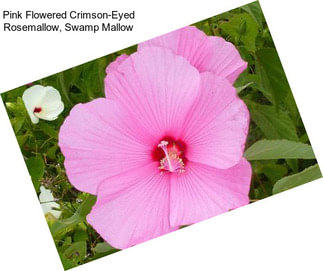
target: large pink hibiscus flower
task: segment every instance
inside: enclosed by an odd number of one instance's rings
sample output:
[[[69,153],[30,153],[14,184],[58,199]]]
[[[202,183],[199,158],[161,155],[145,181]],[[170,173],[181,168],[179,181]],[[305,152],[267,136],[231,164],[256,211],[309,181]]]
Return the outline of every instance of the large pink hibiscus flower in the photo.
[[[105,81],[107,98],[101,98],[85,104],[76,105],[71,111],[61,128],[59,135],[59,145],[65,157],[66,172],[71,183],[78,189],[98,196],[96,203],[87,217],[88,221],[105,240],[116,248],[125,248],[175,230],[180,226],[194,223],[238,207],[247,204],[251,175],[250,164],[242,157],[249,124],[249,113],[244,103],[238,98],[236,91],[228,80],[210,72],[204,72],[178,53],[166,47],[156,46],[144,46],[128,57],[123,57],[110,65],[107,69],[109,73]]]

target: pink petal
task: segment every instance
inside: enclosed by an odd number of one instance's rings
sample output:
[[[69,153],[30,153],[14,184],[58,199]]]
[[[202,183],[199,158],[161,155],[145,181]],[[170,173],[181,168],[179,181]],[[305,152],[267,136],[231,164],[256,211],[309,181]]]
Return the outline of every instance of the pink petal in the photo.
[[[115,71],[117,71],[117,70],[119,66],[123,61],[129,57],[127,54],[122,54],[119,56],[112,62],[107,66],[106,71],[107,74],[111,73]]]
[[[227,78],[232,84],[239,75],[247,66],[247,62],[242,60],[239,53],[232,43],[225,41],[222,37],[208,36],[203,32],[192,26],[188,26],[175,31],[174,31],[153,39],[149,40],[138,45],[138,51],[142,50],[143,48],[156,46],[171,49],[176,54],[184,57],[201,72],[209,71],[214,73],[219,76]]]
[[[237,96],[236,91],[227,80],[217,77],[210,73],[203,73],[201,76],[201,83],[199,95],[187,116],[183,128],[181,138],[187,145],[185,156],[191,161],[208,165],[218,168],[223,169],[231,167],[240,161],[243,153],[249,125],[249,113],[247,108],[243,101]]]
[[[121,63],[118,68],[119,73],[113,73],[107,76],[105,80],[106,96],[115,100],[119,101],[122,105],[130,114],[134,114],[145,128],[150,130],[152,133],[161,137],[170,132],[175,137],[180,132],[178,128],[182,123],[185,116],[193,102],[198,92],[199,84],[199,72],[193,67],[182,57],[174,55],[170,50],[161,48],[154,47],[143,49],[139,52],[134,53]]]
[[[123,112],[117,102],[105,98],[101,98],[85,104],[78,104],[73,108],[60,129],[59,136],[59,145],[65,157],[64,163],[69,181],[79,190],[94,194],[97,192],[97,187],[101,182],[109,177],[146,164],[151,160],[151,144],[157,140],[149,135],[149,131],[145,131],[136,121],[133,117],[129,116]]]
[[[169,211],[170,179],[169,174],[161,175],[158,167],[158,163],[152,163],[145,166],[114,177],[105,181],[100,185],[99,190],[98,199],[90,214],[87,216],[87,220],[100,235],[105,240],[114,247],[122,249],[126,248],[162,235],[176,229],[171,227],[169,223]]]
[[[171,187],[170,222],[172,226],[188,225],[217,215],[239,207],[248,204],[249,200],[248,196],[252,171],[249,163],[243,158],[237,165],[229,169],[223,170],[192,162],[189,163],[185,172],[181,174],[173,174],[171,178]]]

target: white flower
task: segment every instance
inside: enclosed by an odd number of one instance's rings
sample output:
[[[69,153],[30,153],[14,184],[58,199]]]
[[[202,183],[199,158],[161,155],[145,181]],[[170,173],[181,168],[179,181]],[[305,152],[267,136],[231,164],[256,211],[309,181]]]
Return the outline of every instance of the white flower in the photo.
[[[54,210],[52,209],[54,208],[58,208],[60,207],[58,203],[54,202],[54,198],[50,190],[45,188],[44,186],[40,186],[40,190],[41,192],[39,196],[39,198],[43,212],[46,216],[47,213],[51,213],[54,217],[58,218],[60,216],[61,212],[62,211]]]
[[[50,86],[45,87],[40,85],[35,85],[27,89],[26,89],[22,97],[24,103],[33,124],[39,123],[39,119],[49,120],[47,121],[55,120],[58,116],[64,109],[64,105],[61,99],[60,93],[54,88]]]

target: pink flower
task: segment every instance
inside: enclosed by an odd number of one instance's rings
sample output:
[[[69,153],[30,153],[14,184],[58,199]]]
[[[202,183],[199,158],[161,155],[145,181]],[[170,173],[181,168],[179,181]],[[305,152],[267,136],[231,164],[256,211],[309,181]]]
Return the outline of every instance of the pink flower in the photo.
[[[177,30],[144,42],[138,45],[138,51],[139,51],[147,47],[161,47],[169,49],[175,54],[185,58],[196,68],[201,72],[213,72],[214,74],[227,79],[233,84],[242,71],[246,69],[248,63],[242,60],[238,52],[232,43],[225,41],[223,38],[215,36],[208,36],[203,32],[192,26],[188,26]],[[122,61],[128,57],[125,53],[114,62],[107,67],[107,73],[113,71]]]
[[[71,111],[61,128],[59,136],[59,145],[65,157],[66,172],[71,183],[78,189],[98,196],[97,201],[86,219],[106,241],[116,248],[126,248],[177,229],[182,225],[192,224],[249,203],[248,195],[251,176],[250,164],[242,157],[249,124],[249,113],[244,103],[238,97],[235,90],[229,81],[212,73],[197,69],[197,59],[195,64],[170,49],[157,46],[143,46],[134,54],[120,58],[106,69],[109,73],[105,81],[107,98],[101,98],[85,104],[78,104]],[[236,70],[226,74],[233,80]],[[193,39],[186,42],[195,44]]]

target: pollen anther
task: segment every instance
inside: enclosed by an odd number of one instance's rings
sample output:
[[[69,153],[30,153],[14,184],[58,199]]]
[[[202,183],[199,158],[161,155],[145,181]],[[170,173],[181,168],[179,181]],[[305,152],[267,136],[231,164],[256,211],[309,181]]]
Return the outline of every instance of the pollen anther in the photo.
[[[177,150],[175,143],[173,143],[173,146],[168,146],[168,141],[162,140],[158,145],[158,147],[162,149],[165,153],[165,157],[160,160],[160,165],[159,169],[161,170],[165,170],[173,173],[175,172],[179,173],[183,173],[185,171],[183,159],[180,156],[181,152]]]

